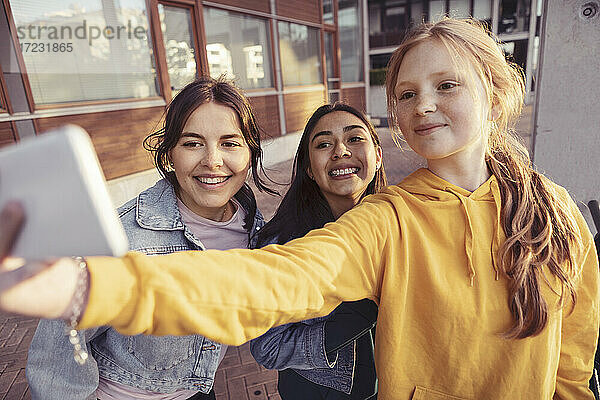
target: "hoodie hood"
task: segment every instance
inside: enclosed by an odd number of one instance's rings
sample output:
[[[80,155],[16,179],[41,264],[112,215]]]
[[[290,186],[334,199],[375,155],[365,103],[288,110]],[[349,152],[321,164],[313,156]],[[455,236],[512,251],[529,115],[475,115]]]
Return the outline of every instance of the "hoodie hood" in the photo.
[[[425,202],[433,202],[454,203],[461,208],[465,224],[465,245],[464,250],[467,260],[467,272],[471,287],[475,278],[475,270],[473,264],[473,256],[474,240],[472,219],[477,217],[476,207],[478,202],[492,202],[495,206],[495,215],[493,223],[493,236],[490,249],[492,262],[496,281],[499,275],[498,254],[500,245],[505,239],[504,231],[501,226],[501,195],[496,177],[493,175],[476,190],[472,192],[446,181],[425,168],[421,168],[410,175],[401,182],[398,187],[405,190]],[[429,205],[435,207],[435,203]]]

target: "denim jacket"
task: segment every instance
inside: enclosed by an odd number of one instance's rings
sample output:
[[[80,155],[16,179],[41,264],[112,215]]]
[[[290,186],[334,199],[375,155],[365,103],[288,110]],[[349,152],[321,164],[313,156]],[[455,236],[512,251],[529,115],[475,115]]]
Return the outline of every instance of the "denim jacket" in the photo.
[[[291,323],[272,328],[261,336],[250,341],[250,349],[255,360],[266,368],[281,370],[290,368],[309,381],[324,386],[349,394],[352,390],[354,373],[357,341],[355,340],[338,350],[335,359],[331,360],[327,357],[325,345],[325,322],[329,319],[329,315],[295,323]],[[274,239],[271,243],[278,243]]]
[[[125,336],[106,326],[79,332],[86,342],[90,357],[82,367],[73,360],[73,349],[66,336],[64,322],[56,320],[41,320],[36,331],[29,350],[26,373],[33,399],[53,399],[70,400],[95,399],[95,393],[100,376],[111,381],[155,392],[169,393],[178,390],[196,390],[207,394],[212,387],[218,363],[221,345],[199,335],[179,337],[172,336],[156,337],[143,335]],[[204,250],[204,246],[183,224],[177,205],[177,198],[171,185],[164,178],[118,209],[119,214],[130,244],[130,250],[152,255],[168,254],[177,251]],[[257,211],[252,230],[252,235],[265,224],[262,215]],[[197,282],[202,285],[209,283]]]
[[[356,340],[337,351],[337,357],[333,360],[328,359],[325,349],[325,323],[328,317],[325,316],[299,322],[282,325],[271,329],[261,336],[250,342],[251,353],[258,363],[269,369],[283,369],[292,368],[299,374],[310,381],[349,394],[352,388]]]

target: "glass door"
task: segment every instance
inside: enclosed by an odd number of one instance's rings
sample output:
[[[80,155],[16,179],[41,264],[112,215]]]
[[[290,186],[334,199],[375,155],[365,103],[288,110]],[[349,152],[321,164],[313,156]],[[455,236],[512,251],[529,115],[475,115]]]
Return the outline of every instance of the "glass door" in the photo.
[[[340,80],[338,72],[338,67],[337,52],[334,51],[335,47],[335,33],[326,31],[324,34],[324,47],[325,51],[326,73],[328,98],[328,102],[332,103],[340,100]]]
[[[193,8],[163,4],[158,3],[158,10],[160,23],[165,49],[166,61],[170,85],[173,97],[186,85],[196,79],[197,73],[197,64],[196,49],[194,37],[194,31]]]

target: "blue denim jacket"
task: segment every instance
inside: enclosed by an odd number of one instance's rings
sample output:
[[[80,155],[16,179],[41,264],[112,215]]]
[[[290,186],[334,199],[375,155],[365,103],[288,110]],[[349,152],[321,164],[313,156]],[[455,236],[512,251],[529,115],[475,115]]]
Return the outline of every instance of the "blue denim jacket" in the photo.
[[[73,360],[73,349],[65,334],[65,323],[55,320],[41,320],[35,334],[29,350],[26,373],[33,399],[54,399],[69,400],[96,399],[95,392],[98,384],[99,376],[115,382],[151,391],[167,393],[179,390],[197,390],[207,394],[212,387],[220,353],[221,345],[199,335],[179,337],[172,336],[158,337],[141,335],[125,337],[107,326],[79,332],[85,340],[91,357],[82,367]],[[156,255],[188,250],[204,250],[204,246],[183,224],[177,205],[176,196],[172,187],[167,181],[161,180],[118,209],[119,215],[128,237],[131,250]],[[252,230],[253,235],[264,223],[262,216],[258,210]]]
[[[271,329],[261,336],[250,341],[250,349],[255,360],[266,368],[279,370],[291,368],[306,379],[317,384],[341,391],[347,394],[351,393],[354,372],[356,340],[337,351],[337,357],[333,360],[328,359],[325,348],[325,326],[328,316],[324,316],[299,322],[282,325]],[[271,243],[277,243],[276,239]]]
[[[329,316],[325,316],[279,326],[271,329],[261,336],[250,342],[251,353],[258,363],[269,369],[276,369],[280,370],[290,368],[311,382],[349,394],[352,388],[355,360],[355,352],[356,340],[338,350],[336,359],[328,360],[325,349],[325,324]]]

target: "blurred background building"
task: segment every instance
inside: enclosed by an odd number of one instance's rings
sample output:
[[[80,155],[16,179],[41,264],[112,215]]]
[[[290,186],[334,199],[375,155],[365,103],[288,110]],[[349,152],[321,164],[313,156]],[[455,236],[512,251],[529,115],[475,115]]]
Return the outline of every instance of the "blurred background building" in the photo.
[[[79,124],[90,133],[107,179],[128,177],[128,188],[133,174],[152,168],[150,158],[142,148],[142,139],[157,127],[166,105],[180,89],[199,75],[226,76],[236,82],[249,96],[265,134],[272,138],[271,164],[290,157],[295,149],[298,135],[290,135],[302,129],[310,112],[326,101],[342,100],[365,110],[366,99],[363,37],[365,8],[361,0],[220,0],[213,1],[109,0],[1,0],[0,7],[0,145],[5,145],[67,123]],[[136,191],[122,195],[124,200]]]
[[[384,119],[386,115],[385,94],[382,86],[385,76],[386,66],[394,50],[403,37],[407,29],[414,24],[423,21],[434,21],[445,15],[457,17],[473,17],[486,24],[491,31],[498,35],[509,58],[521,66],[525,70],[528,94],[527,102],[533,101],[534,81],[540,44],[539,29],[543,6],[543,1],[529,0],[368,0],[368,37],[368,47],[370,78],[370,90],[368,94],[369,113],[374,117]]]
[[[342,100],[368,112],[378,122],[385,124],[385,98],[382,85],[389,56],[414,22],[435,20],[444,15],[473,16],[485,22],[504,42],[505,49],[527,72],[528,91],[532,92],[539,42],[537,25],[542,9],[532,0],[168,0],[0,0],[0,145],[8,144],[67,123],[79,124],[90,133],[107,179],[115,180],[111,185],[118,202],[126,200],[157,176],[151,172],[134,175],[152,168],[151,161],[141,144],[143,138],[157,128],[166,105],[178,91],[198,75],[227,76],[246,91],[272,147],[266,152],[269,165],[290,158],[295,150],[298,135],[311,111],[324,102]]]

